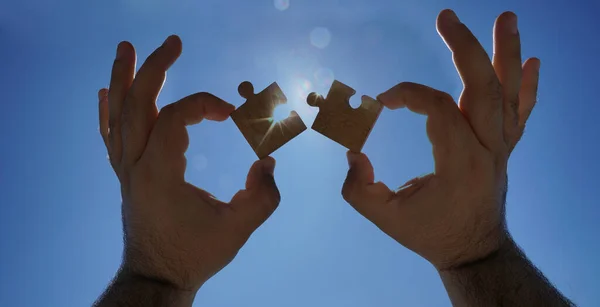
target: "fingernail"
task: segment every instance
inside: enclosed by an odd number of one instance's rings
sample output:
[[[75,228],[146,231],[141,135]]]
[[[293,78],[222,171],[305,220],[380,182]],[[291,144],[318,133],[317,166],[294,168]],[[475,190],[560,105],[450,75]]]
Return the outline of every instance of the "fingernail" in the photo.
[[[453,10],[447,9],[446,9],[443,16],[444,18],[443,20],[446,25],[452,25],[459,24],[460,22],[460,21],[456,14]]]
[[[124,46],[128,43],[124,42],[120,42],[122,43],[119,43],[117,48],[116,59],[119,60],[125,58],[127,55],[126,46]]]
[[[516,35],[518,32],[518,20],[517,16],[513,13],[509,13],[509,14],[506,21],[506,27],[510,34]]]
[[[275,167],[276,161],[272,157],[268,157],[263,160],[263,171],[266,173],[273,176]]]

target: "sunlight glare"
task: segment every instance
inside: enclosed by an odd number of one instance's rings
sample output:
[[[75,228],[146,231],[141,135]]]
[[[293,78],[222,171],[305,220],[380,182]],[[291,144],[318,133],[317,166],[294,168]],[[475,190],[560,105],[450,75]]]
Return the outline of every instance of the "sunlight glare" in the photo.
[[[296,92],[299,98],[306,99],[306,98],[311,91],[312,89],[312,85],[310,81],[304,78],[299,77],[301,78],[297,78],[297,81]]]
[[[273,111],[272,120],[273,123],[279,123],[279,122],[284,120],[290,116],[291,108],[290,104],[280,104],[275,107]]]
[[[292,84],[293,94],[288,102],[291,104],[292,109],[299,113],[303,119],[310,119],[319,110],[309,106],[306,102],[306,99],[311,92],[315,90],[312,83],[306,78],[302,76],[296,75],[292,80]]]

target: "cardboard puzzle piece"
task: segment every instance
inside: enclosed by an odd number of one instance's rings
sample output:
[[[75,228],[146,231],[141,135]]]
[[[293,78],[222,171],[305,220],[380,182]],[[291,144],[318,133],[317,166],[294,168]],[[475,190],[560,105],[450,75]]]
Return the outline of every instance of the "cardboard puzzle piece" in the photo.
[[[279,87],[275,82],[259,93],[255,95],[253,86],[250,82],[246,81],[240,84],[238,88],[239,94],[248,100],[231,114],[231,117],[250,145],[260,159],[266,157],[279,148],[301,133],[306,130],[306,126],[296,112],[293,110],[287,118],[278,122],[273,122],[273,112],[276,106],[287,103],[287,99]]]
[[[325,99],[316,93],[310,93],[307,99],[307,103],[314,107],[319,107],[319,112],[311,128],[354,152],[360,152],[365,143],[383,108],[382,103],[368,96],[362,96],[362,101],[361,106],[355,109],[350,106],[349,101],[350,97],[354,95],[356,91],[350,87],[336,80],[335,79]]]

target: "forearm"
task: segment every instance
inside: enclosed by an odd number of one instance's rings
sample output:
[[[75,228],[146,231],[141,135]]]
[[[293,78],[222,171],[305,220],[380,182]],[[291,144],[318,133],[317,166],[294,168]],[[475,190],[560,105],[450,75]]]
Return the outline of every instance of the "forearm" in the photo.
[[[498,251],[481,260],[452,269],[441,271],[440,275],[454,306],[576,306],[562,295],[526,257],[512,239],[507,239],[502,248]]]
[[[124,270],[120,270],[116,277],[108,288],[93,306],[96,307],[143,307],[188,307],[192,305],[195,296],[194,292],[178,290],[169,283],[132,274]]]

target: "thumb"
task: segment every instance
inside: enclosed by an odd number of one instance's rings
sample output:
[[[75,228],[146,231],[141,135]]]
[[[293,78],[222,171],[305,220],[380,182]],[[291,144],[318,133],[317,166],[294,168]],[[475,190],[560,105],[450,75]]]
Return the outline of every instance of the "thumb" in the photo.
[[[274,178],[275,160],[271,157],[267,157],[255,162],[251,167],[248,174],[246,182],[246,189],[239,191],[231,200],[230,204],[236,216],[236,222],[241,224],[245,229],[247,226],[249,231],[253,231],[257,228],[272,214],[279,204],[281,197]]]
[[[268,188],[277,190],[274,180],[274,171],[276,163],[275,159],[269,156],[255,162],[251,167],[248,174],[246,182],[246,189]]]
[[[382,206],[386,203],[395,195],[383,182],[374,182],[374,171],[371,163],[367,156],[362,153],[358,153],[348,152],[347,154],[349,169],[346,179],[342,188],[342,197],[360,213],[367,218],[371,220],[376,220],[378,215],[381,215],[387,206]]]

